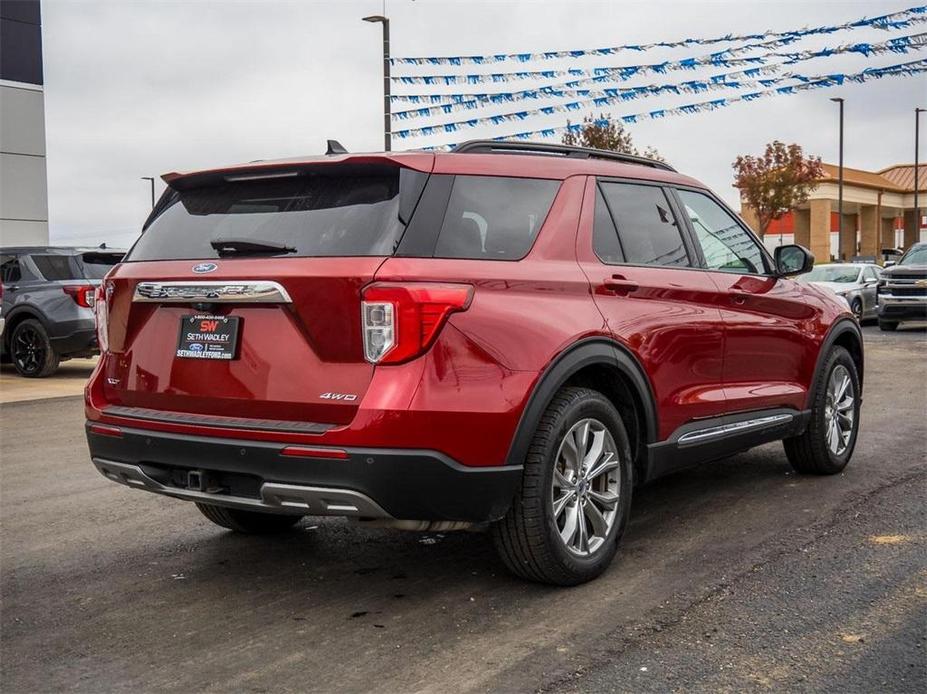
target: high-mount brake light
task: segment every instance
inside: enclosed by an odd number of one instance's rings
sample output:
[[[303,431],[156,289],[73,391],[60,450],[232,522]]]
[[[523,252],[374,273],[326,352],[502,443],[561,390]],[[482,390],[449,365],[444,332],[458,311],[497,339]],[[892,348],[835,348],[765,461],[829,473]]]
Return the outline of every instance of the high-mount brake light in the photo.
[[[472,299],[473,287],[467,284],[433,283],[377,283],[367,287],[363,292],[362,311],[362,327],[365,357],[368,362],[379,364],[395,364],[410,360],[425,352],[432,344],[450,313],[467,310]]]
[[[70,296],[80,307],[90,308],[94,308],[95,292],[96,288],[91,285],[67,285],[62,287],[63,291]]]

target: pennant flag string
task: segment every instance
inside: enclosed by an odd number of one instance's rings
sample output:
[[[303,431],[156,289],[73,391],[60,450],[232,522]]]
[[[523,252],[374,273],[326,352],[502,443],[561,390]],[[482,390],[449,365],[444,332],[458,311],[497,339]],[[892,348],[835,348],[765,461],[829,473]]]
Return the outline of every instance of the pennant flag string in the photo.
[[[464,98],[460,95],[439,95],[445,99],[451,99],[450,103],[444,103],[396,112],[392,115],[395,120],[407,120],[477,109],[492,104],[510,103],[527,99],[580,98],[587,101],[563,105],[569,110],[575,110],[574,105],[591,102],[596,106],[617,100],[629,100],[663,94],[695,93],[733,88],[753,88],[770,85],[788,79],[789,75],[769,80],[756,79],[764,72],[774,72],[782,66],[840,52],[839,48],[813,52],[799,59],[799,54],[791,54],[790,59],[781,64],[714,75],[708,78],[667,84],[654,84],[621,88],[579,89],[574,86],[592,81],[607,82],[612,80],[606,75],[565,83],[568,87],[556,85],[543,86],[536,89],[488,94],[475,94],[470,98]],[[927,33],[893,39],[879,44],[864,44],[867,56],[888,52],[905,53],[912,49],[919,50],[927,46]],[[530,115],[550,113],[548,109],[541,108],[521,112]],[[512,114],[483,118],[491,123],[491,118],[505,117]],[[857,49],[857,45],[845,47],[848,52]]]
[[[583,77],[608,75],[618,80],[627,80],[634,76],[651,73],[661,74],[679,70],[694,70],[703,66],[733,67],[746,64],[763,65],[771,59],[784,59],[784,64],[791,64],[821,57],[828,57],[840,54],[855,53],[866,56],[889,52],[904,53],[910,48],[923,46],[925,33],[896,37],[880,43],[864,43],[846,44],[815,50],[811,49],[797,52],[778,52],[774,50],[790,42],[779,39],[758,44],[752,44],[722,52],[655,64],[611,67],[575,68],[559,71],[538,71],[469,75],[438,75],[391,78],[406,84],[458,84],[463,83],[502,82],[527,79],[554,79],[562,77]],[[757,48],[767,49],[766,53],[750,57],[736,57]]]
[[[868,68],[858,73],[848,74],[839,73],[818,77],[804,77],[795,75],[794,79],[803,83],[796,85],[787,85],[748,93],[733,97],[726,97],[669,108],[621,116],[617,119],[624,123],[634,123],[672,116],[712,111],[738,103],[781,95],[794,94],[810,90],[839,86],[847,82],[862,83],[880,78],[918,75],[927,72],[927,58],[916,61],[877,68]],[[526,140],[535,137],[550,137],[568,132],[578,133],[583,126],[582,122],[564,126],[525,131],[491,138],[495,140],[517,139]],[[456,132],[461,128],[456,124],[445,124],[413,129],[394,131],[392,135],[400,139],[416,136],[428,136]],[[595,121],[595,125],[606,125],[609,119]],[[446,144],[429,148],[431,149],[450,146]]]
[[[697,45],[711,45],[728,42],[739,42],[769,39],[788,39],[795,40],[810,36],[828,34],[862,28],[874,28],[887,30],[908,28],[918,23],[927,21],[927,6],[916,6],[900,11],[875,17],[860,19],[839,24],[777,32],[765,31],[760,33],[736,35],[729,34],[711,38],[687,38],[675,41],[640,44],[628,44],[612,47],[583,50],[573,50],[457,56],[398,57],[390,59],[393,65],[456,65],[473,64],[478,65],[513,61],[522,63],[556,59],[572,59],[585,57],[614,55],[626,51],[641,52],[657,48],[673,48]]]
[[[395,120],[407,120],[431,115],[448,114],[456,112],[476,109],[492,104],[512,103],[523,100],[532,100],[562,98],[575,98],[586,99],[603,98],[628,100],[667,93],[677,94],[684,93],[696,93],[728,89],[737,84],[745,84],[744,79],[755,84],[770,80],[756,80],[763,69],[756,68],[747,70],[719,74],[706,79],[664,84],[655,84],[628,87],[578,88],[574,86],[581,82],[598,81],[611,81],[605,76],[565,83],[564,86],[553,85],[540,87],[534,90],[484,95],[475,95],[475,98],[463,101],[455,101],[434,106],[396,112],[391,115]]]
[[[585,85],[600,85],[617,82],[613,75],[605,74],[560,82],[530,89],[508,92],[478,92],[460,93],[391,95],[391,101],[395,103],[428,104],[442,106],[467,102],[474,100],[489,103],[513,102],[523,98],[546,98],[543,91],[548,90],[557,92],[566,91],[584,92],[589,90],[579,88]],[[741,76],[753,78],[763,75],[777,74],[781,69],[781,63],[757,66],[742,70],[717,74],[704,78],[707,81],[719,81],[730,77]],[[400,112],[394,112],[392,117],[399,117]],[[628,87],[624,89],[636,89],[639,87]],[[419,109],[410,109],[410,113]]]
[[[794,38],[779,38],[777,39],[749,44],[695,57],[690,57],[675,61],[665,61],[660,63],[622,66],[617,67],[579,68],[571,68],[564,70],[539,70],[496,73],[416,75],[391,76],[391,80],[396,83],[407,84],[443,85],[493,83],[532,79],[551,79],[563,77],[582,77],[591,75],[612,74],[620,79],[628,79],[639,74],[654,73],[660,74],[674,70],[693,70],[706,65],[729,67],[752,64],[763,64],[765,56],[738,57],[755,50],[770,50],[783,47],[798,40]]]

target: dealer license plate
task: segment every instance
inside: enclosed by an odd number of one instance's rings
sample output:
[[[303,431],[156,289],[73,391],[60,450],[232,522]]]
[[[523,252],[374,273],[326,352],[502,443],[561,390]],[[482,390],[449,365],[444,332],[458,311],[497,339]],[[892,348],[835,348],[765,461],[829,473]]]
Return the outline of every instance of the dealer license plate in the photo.
[[[176,358],[214,359],[231,360],[236,358],[236,354],[240,317],[218,316],[197,314],[182,316]]]

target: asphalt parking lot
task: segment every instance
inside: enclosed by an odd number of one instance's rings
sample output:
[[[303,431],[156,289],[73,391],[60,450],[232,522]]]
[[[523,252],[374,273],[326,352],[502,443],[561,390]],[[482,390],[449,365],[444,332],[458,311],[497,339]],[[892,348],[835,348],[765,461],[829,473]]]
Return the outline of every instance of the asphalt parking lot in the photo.
[[[474,533],[425,535],[359,528],[341,520],[307,519],[292,535],[269,539],[233,535],[207,523],[191,505],[114,485],[95,472],[87,456],[79,395],[2,404],[0,495],[2,599],[0,618],[0,673],[4,692],[63,691],[559,691],[759,691],[922,692],[927,678],[927,523],[927,329],[915,327],[888,334],[866,327],[866,382],[860,439],[854,460],[843,474],[826,479],[793,475],[778,443],[668,478],[638,490],[622,553],[603,578],[582,587],[558,590],[524,583],[507,575],[484,537]]]

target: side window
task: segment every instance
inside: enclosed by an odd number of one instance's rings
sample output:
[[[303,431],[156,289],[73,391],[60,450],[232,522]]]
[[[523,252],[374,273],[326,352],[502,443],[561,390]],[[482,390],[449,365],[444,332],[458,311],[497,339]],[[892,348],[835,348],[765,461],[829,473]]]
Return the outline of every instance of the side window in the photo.
[[[691,222],[703,252],[708,269],[741,273],[760,274],[765,272],[766,268],[762,251],[756,242],[731,215],[707,195],[679,189],[678,193]]]
[[[689,266],[690,262],[679,226],[663,190],[657,186],[603,182],[601,188],[608,209],[617,228],[620,247],[626,263],[635,264],[669,266]]]
[[[11,255],[0,256],[0,277],[2,277],[2,282],[7,283],[15,282],[21,280],[21,272],[18,257]]]
[[[864,271],[863,276],[863,281],[872,280],[878,280],[879,276],[875,268],[871,267],[867,267]]]
[[[593,235],[594,249],[597,256],[604,264],[615,264],[622,263],[624,258],[620,247],[616,228],[600,188],[597,187],[596,194]]]
[[[80,277],[73,267],[71,257],[66,255],[52,255],[31,255],[30,257],[44,279],[50,281],[79,279]]]
[[[526,255],[546,217],[561,182],[552,180],[459,175],[455,179],[434,252],[434,257],[498,260],[517,260]]]

